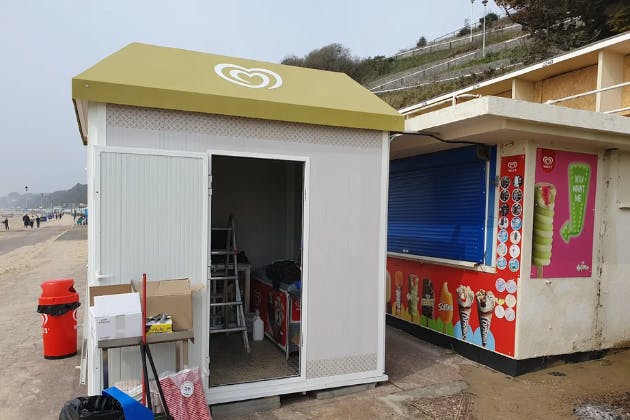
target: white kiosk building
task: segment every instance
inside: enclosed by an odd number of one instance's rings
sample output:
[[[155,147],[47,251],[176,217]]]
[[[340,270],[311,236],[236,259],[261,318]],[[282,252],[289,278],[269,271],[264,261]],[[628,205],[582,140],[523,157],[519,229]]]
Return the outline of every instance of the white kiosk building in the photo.
[[[208,404],[387,380],[384,370],[385,324],[385,283],[389,131],[402,131],[404,117],[346,75],[141,44],[131,44],[72,79],[72,94],[81,135],[88,152],[89,247],[88,286],[130,283],[146,272],[149,280],[188,278],[193,285],[206,287],[193,295],[195,342],[189,346],[188,365],[202,368]],[[212,334],[209,277],[214,226],[224,226],[231,214],[235,219],[238,248],[247,254],[247,281],[243,280],[245,313],[270,301],[267,337],[261,342],[250,341],[251,352],[245,351],[241,334]],[[276,260],[295,260],[302,270],[301,288],[273,284],[265,296],[253,284],[265,282],[265,266]],[[141,365],[138,349],[130,347],[109,350],[109,382],[140,377]],[[101,354],[94,339],[87,338],[89,394],[99,393],[102,387]],[[159,371],[175,369],[174,343],[152,346]]]

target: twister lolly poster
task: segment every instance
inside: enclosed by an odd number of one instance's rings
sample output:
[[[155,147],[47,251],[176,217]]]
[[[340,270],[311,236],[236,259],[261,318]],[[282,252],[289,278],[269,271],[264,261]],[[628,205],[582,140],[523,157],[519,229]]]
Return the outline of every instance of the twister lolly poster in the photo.
[[[592,260],[596,183],[597,173],[597,155],[546,149],[537,149],[534,195],[534,216],[532,245],[531,278],[591,277],[592,273]]]

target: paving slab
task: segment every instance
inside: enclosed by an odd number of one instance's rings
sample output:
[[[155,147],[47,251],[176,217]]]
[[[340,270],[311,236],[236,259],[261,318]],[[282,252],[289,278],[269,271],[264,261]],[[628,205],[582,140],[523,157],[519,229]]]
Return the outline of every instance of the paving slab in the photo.
[[[471,362],[450,350],[439,347],[420,340],[401,330],[387,326],[386,333],[386,352],[385,365],[386,373],[389,377],[389,381],[401,389],[405,390],[428,386],[436,384],[452,382],[463,379],[458,370],[460,366]]]
[[[46,227],[29,229],[27,230],[3,231],[0,237],[0,255],[6,254],[21,247],[33,245],[43,242],[51,238],[56,237],[67,230],[67,226],[48,226]]]
[[[320,400],[333,398],[356,393],[374,389],[376,385],[375,383],[370,383],[368,384],[363,384],[351,386],[342,387],[320,390],[312,392],[316,399]]]
[[[87,226],[74,226],[71,228],[66,230],[63,234],[59,236],[56,240],[87,240]]]
[[[250,413],[256,411],[264,411],[276,409],[280,407],[280,396],[272,396],[270,397],[260,398],[237,402],[213,405],[211,409],[211,413],[214,420],[218,420]]]

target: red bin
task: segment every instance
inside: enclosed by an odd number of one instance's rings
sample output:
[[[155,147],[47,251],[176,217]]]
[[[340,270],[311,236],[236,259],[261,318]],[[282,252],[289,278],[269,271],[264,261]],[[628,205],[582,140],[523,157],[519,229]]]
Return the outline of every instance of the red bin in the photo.
[[[79,296],[74,288],[74,279],[61,279],[45,281],[41,285],[42,293],[39,299],[39,304],[37,311],[42,317],[43,349],[44,359],[59,359],[74,356],[77,352],[77,309],[80,305]]]

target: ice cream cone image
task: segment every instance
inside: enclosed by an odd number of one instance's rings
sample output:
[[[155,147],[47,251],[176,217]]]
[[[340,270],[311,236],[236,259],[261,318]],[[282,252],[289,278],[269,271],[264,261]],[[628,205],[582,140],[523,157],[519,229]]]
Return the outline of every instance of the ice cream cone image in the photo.
[[[448,289],[448,283],[444,282],[440,293],[440,297],[438,305],[438,314],[443,324],[444,328],[442,332],[447,333],[446,325],[451,323],[453,315],[453,298],[451,294]]]
[[[391,314],[392,310],[391,299],[391,277],[390,273],[386,269],[386,312],[390,314]]]
[[[544,266],[548,266],[551,262],[553,235],[553,224],[556,192],[556,188],[553,184],[543,182],[535,184],[535,201],[533,231],[532,265],[537,267],[537,277],[543,277],[542,271]]]
[[[421,303],[421,313],[424,318],[424,326],[428,327],[430,320],[434,320],[435,303],[434,292],[431,280],[429,278],[425,278],[423,281]]]
[[[457,300],[460,319],[460,326],[463,340],[467,340],[468,327],[469,325],[470,315],[475,298],[474,293],[469,286],[460,285],[456,290]]]
[[[485,348],[486,346],[494,309],[497,300],[491,291],[487,292],[481,288],[476,294],[477,305],[481,336],[482,344]]]
[[[412,322],[419,322],[420,320],[418,308],[419,297],[418,288],[419,284],[419,280],[418,276],[411,274],[408,278],[409,291],[407,295],[408,310]]]
[[[395,295],[394,310],[394,314],[401,317],[402,311],[402,307],[401,303],[402,299],[402,291],[403,273],[400,271],[395,271]]]

